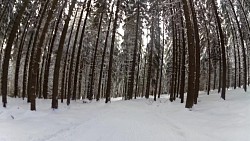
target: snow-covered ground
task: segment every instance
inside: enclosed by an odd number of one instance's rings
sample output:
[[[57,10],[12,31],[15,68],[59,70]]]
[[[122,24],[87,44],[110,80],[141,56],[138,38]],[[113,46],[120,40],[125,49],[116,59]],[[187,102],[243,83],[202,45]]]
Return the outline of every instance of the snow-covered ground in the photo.
[[[151,99],[140,99],[128,101],[116,100],[106,105],[103,101],[99,102],[84,103],[81,101],[72,102],[70,106],[66,106],[66,104],[60,104],[58,110],[53,110],[50,108],[51,100],[37,100],[37,111],[33,112],[29,111],[29,104],[19,99],[8,98],[8,105],[7,109],[0,107],[0,141],[250,141],[250,92],[245,93],[242,89],[235,90],[227,91],[226,101],[220,99],[220,95],[214,91],[211,95],[207,96],[205,92],[201,92],[198,104],[191,111],[184,108],[184,104],[179,103],[179,100],[172,103],[165,96],[155,102]]]

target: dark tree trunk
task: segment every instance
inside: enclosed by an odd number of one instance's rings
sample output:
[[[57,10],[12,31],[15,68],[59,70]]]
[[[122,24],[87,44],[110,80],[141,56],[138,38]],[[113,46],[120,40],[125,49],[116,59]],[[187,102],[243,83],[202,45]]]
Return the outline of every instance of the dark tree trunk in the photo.
[[[236,89],[237,85],[237,59],[236,46],[236,42],[237,42],[235,38],[235,36],[237,36],[235,28],[231,18],[230,18],[227,8],[226,10],[226,15],[229,21],[231,29],[232,35],[233,48],[234,60],[234,84],[233,82],[234,86],[234,89]]]
[[[159,99],[162,92],[162,86],[163,72],[164,58],[164,50],[165,42],[165,38],[164,33],[165,35],[165,28],[163,23],[163,32],[162,37],[163,35],[162,39],[162,43],[161,56],[161,60],[160,73],[159,88],[158,95],[158,97]]]
[[[194,81],[195,63],[195,58],[193,57],[195,52],[195,48],[193,47],[194,43],[194,36],[193,38],[194,32],[192,28],[192,24],[191,22],[190,15],[188,5],[186,0],[182,0],[184,13],[186,21],[187,34],[188,48],[189,61],[188,62],[189,66],[188,81],[188,85],[187,98],[185,107],[188,108],[192,108],[194,103],[194,96],[195,88]]]
[[[185,68],[186,60],[186,45],[185,32],[184,27],[183,18],[181,15],[181,19],[182,35],[182,58],[181,71],[181,75],[180,90],[180,95],[181,103],[184,103],[184,98],[185,82],[185,72],[186,66]]]
[[[24,67],[23,72],[24,70],[23,77],[23,88],[22,95],[23,101],[26,95],[27,87],[27,83],[28,67],[30,56],[31,45],[33,40],[33,37],[35,32],[33,31],[32,31],[29,41],[28,48],[26,54]]]
[[[176,40],[175,35],[176,37],[175,31],[176,33],[176,27],[174,21],[174,17],[171,18],[172,28],[172,32],[173,46],[172,51],[173,49],[172,53],[173,51],[172,55],[173,53],[172,62],[172,68],[171,79],[170,94],[170,100],[172,103],[175,99],[175,77],[176,69],[175,71],[176,65]],[[173,10],[171,7],[170,12],[172,16],[173,14]]]
[[[87,6],[86,13],[83,25],[81,34],[80,41],[78,48],[77,56],[76,61],[76,66],[74,76],[74,80],[73,89],[72,100],[76,100],[77,86],[77,82],[78,76],[80,65],[79,66],[81,58],[80,57],[82,52],[83,44],[83,39],[85,32],[86,25],[89,13],[90,13],[91,0],[88,0]]]
[[[33,43],[31,51],[31,54],[29,60],[29,64],[28,77],[28,81],[27,96],[28,94],[27,102],[31,102],[31,99],[30,98],[32,93],[31,92],[31,86],[32,74],[31,76],[32,70],[32,65],[33,61],[32,61],[34,57],[35,53],[35,51],[37,43],[39,36],[40,30],[42,23],[43,20],[45,15],[46,10],[48,6],[50,0],[46,0],[45,4],[42,6],[42,10],[40,12],[42,13],[39,13],[41,16],[38,23],[37,29],[35,34]]]
[[[151,41],[149,53],[148,63],[147,78],[146,89],[145,98],[147,98],[148,99],[150,94],[151,86],[152,69],[153,54],[154,40],[154,19],[152,19],[151,32]]]
[[[244,42],[242,30],[240,26],[240,24],[237,17],[234,7],[231,1],[232,0],[228,0],[230,4],[235,18],[239,33],[240,37],[241,45],[242,45],[241,49],[242,47],[243,64],[243,74],[244,78],[243,76],[244,82],[243,87],[246,92],[247,90],[247,63],[246,54]]]
[[[52,52],[54,48],[54,43],[56,39],[58,31],[59,25],[60,24],[63,12],[64,9],[67,3],[68,2],[64,2],[63,7],[62,5],[61,10],[58,17],[55,28],[53,36],[50,44],[48,48],[48,51],[45,63],[44,77],[43,88],[43,95],[47,97],[48,93],[48,84],[49,80],[50,68],[52,53]]]
[[[106,98],[105,103],[108,103],[110,101],[111,91],[112,75],[112,71],[113,59],[114,47],[115,39],[116,31],[118,24],[117,25],[118,20],[118,16],[120,4],[120,0],[117,0],[116,10],[115,14],[115,18],[113,26],[112,36],[111,43],[110,55],[109,60],[108,76],[107,84],[106,93]]]
[[[97,55],[97,51],[99,44],[99,39],[101,31],[102,22],[105,8],[106,6],[105,2],[103,2],[102,9],[102,11],[101,16],[99,20],[98,33],[97,35],[95,47],[93,59],[92,58],[93,62],[91,72],[90,86],[89,95],[87,96],[89,100],[92,100],[93,96],[93,94],[94,81],[95,73],[96,61]]]
[[[140,10],[140,5],[139,0],[137,2],[137,9],[136,24],[136,29],[135,29],[136,31],[135,44],[133,52],[133,57],[131,71],[130,69],[131,73],[130,80],[128,84],[128,94],[127,92],[128,98],[129,100],[133,98],[132,97],[134,89],[134,78],[135,74],[136,60],[137,53],[138,47],[138,36],[139,24],[140,12],[139,8]]]
[[[146,69],[147,57],[143,57],[145,58],[144,68],[143,73],[143,78],[142,91],[141,97],[144,97],[144,94],[146,98],[146,94],[144,93],[145,91],[144,92],[145,88],[145,83]]]
[[[67,100],[67,105],[71,104],[70,103],[70,99],[72,94],[71,90],[72,86],[72,77],[74,62],[76,47],[78,37],[79,29],[80,31],[81,22],[83,15],[85,5],[86,1],[87,0],[85,0],[80,16],[80,17],[77,28],[75,37],[74,42],[72,49],[71,57],[70,62],[69,72],[68,81],[68,85]],[[63,52],[63,48],[64,40],[63,43],[61,47],[62,49],[60,49],[60,54],[58,49],[58,53],[60,58],[57,59],[61,59],[62,52],[61,54],[62,50]],[[58,76],[56,77],[59,77],[60,60],[58,60],[58,64],[59,63],[57,67],[59,67],[58,70]],[[64,38],[66,37],[66,33],[65,33],[64,37]],[[55,84],[58,85],[58,84],[59,83]],[[69,19],[70,21],[70,16]],[[66,30],[65,32],[67,32]],[[67,28],[68,30],[68,27]]]
[[[62,56],[64,44],[65,41],[68,28],[70,19],[71,16],[77,0],[72,0],[72,2],[69,8],[69,12],[65,21],[65,22],[60,39],[58,48],[57,53],[55,65],[54,69],[53,80],[53,85],[52,102],[52,107],[53,109],[57,109],[58,107],[58,87],[59,83],[60,67],[60,63]],[[76,37],[78,33],[77,31],[76,35]],[[81,15],[83,13],[82,11]],[[80,23],[81,19],[79,22]],[[69,93],[68,94],[69,96]]]
[[[216,5],[214,0],[212,0],[212,5],[215,15],[217,23],[217,24],[219,31],[221,48],[222,60],[222,86],[221,99],[222,97],[225,101],[226,85],[226,67],[227,69],[226,62],[225,47],[224,41],[224,37],[222,29],[221,24],[220,18],[219,18]]]
[[[23,4],[19,11],[18,12],[17,16],[15,20],[9,36],[6,47],[4,53],[4,58],[2,66],[2,72],[1,89],[2,97],[3,107],[6,107],[7,102],[7,98],[8,92],[7,90],[8,86],[8,75],[9,63],[12,47],[12,45],[14,41],[20,23],[24,12],[25,12],[25,10],[28,5],[28,0],[22,0]]]
[[[207,95],[211,94],[210,93],[210,91],[211,87],[210,89],[211,85],[211,56],[210,41],[209,32],[206,22],[205,24],[206,31],[207,41],[207,45],[208,49],[207,47],[208,52],[207,50],[208,54],[208,82],[207,91]]]
[[[64,95],[66,94],[67,86],[65,83],[66,82],[67,84],[66,78],[68,78],[67,75],[68,77],[67,73],[68,74],[66,70],[68,67],[68,63],[69,63],[68,61],[70,46],[72,35],[76,19],[76,18],[79,8],[77,8],[74,18],[70,34],[68,43],[67,48],[67,49],[64,61],[65,62],[64,65],[63,71],[62,73],[63,77],[62,75],[61,90],[61,103],[63,103]]]
[[[96,98],[97,101],[99,101],[101,93],[101,89],[102,81],[103,70],[105,58],[106,51],[108,42],[108,40],[110,29],[112,19],[113,11],[114,4],[113,2],[110,15],[108,25],[107,34],[106,32],[105,42],[104,49],[102,55],[101,67],[99,77],[98,88],[98,92]]]
[[[200,44],[199,29],[197,21],[197,17],[195,11],[194,4],[193,0],[189,0],[191,12],[192,14],[193,25],[194,29],[195,43],[195,64],[196,68],[195,73],[195,87],[194,100],[194,104],[197,104],[197,100],[199,92],[200,75]]]
[[[25,24],[25,25],[22,35],[21,40],[19,46],[17,57],[16,64],[15,72],[15,76],[14,80],[15,78],[14,86],[15,84],[14,89],[14,95],[15,97],[19,96],[18,91],[19,87],[18,82],[19,84],[19,73],[21,60],[23,48],[26,36],[28,31],[27,30],[27,29],[29,25],[30,15],[29,16]]]

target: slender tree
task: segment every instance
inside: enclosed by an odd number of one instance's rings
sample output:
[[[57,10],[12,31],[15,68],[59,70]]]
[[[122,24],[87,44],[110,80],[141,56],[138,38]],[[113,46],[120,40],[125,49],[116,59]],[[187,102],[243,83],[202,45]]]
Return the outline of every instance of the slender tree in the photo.
[[[53,80],[53,85],[52,102],[52,107],[53,109],[57,109],[58,107],[58,86],[59,82],[60,68],[60,63],[62,56],[64,44],[66,37],[67,32],[69,25],[70,19],[77,0],[72,0],[72,2],[69,8],[69,12],[65,21],[61,36],[60,38],[59,45],[57,52],[56,60],[54,69]]]
[[[20,23],[24,12],[25,12],[25,10],[28,5],[28,0],[22,0],[22,6],[18,12],[17,16],[15,20],[9,36],[6,47],[4,54],[4,58],[2,68],[2,76],[1,87],[2,97],[3,107],[6,107],[7,102],[7,98],[8,90],[7,92],[8,82],[8,75],[9,63],[12,47],[12,45],[14,41]]]
[[[99,20],[98,31],[95,45],[94,54],[92,61],[93,60],[91,71],[90,85],[89,92],[88,96],[87,96],[89,100],[92,100],[93,96],[94,79],[95,73],[96,64],[97,54],[97,50],[99,45],[99,41],[101,30],[103,19],[104,12],[106,5],[105,0],[102,5],[100,18]]]
[[[109,60],[108,75],[107,85],[106,92],[106,98],[105,103],[108,103],[110,101],[111,91],[112,76],[112,72],[113,58],[114,49],[115,37],[118,24],[117,21],[118,23],[118,16],[120,4],[120,0],[117,0],[116,8],[115,17],[113,25],[112,36],[111,42],[110,55]]]
[[[221,99],[222,97],[225,101],[226,85],[226,67],[227,69],[226,62],[225,48],[224,37],[223,32],[222,30],[220,18],[217,11],[217,7],[214,0],[211,1],[214,12],[216,18],[216,22],[218,27],[220,39],[220,43],[222,56],[222,70],[223,68],[222,73],[222,86]]]
[[[132,97],[134,90],[134,79],[135,73],[136,61],[137,57],[136,59],[138,47],[138,34],[139,26],[140,10],[140,4],[139,0],[137,0],[137,7],[136,26],[135,33],[136,31],[135,36],[136,36],[135,39],[135,43],[133,53],[133,57],[131,71],[131,76],[130,80],[128,84],[129,85],[128,88],[129,88],[128,91],[128,99],[132,99]]]
[[[96,98],[97,101],[99,101],[101,94],[101,89],[102,79],[103,71],[105,56],[108,43],[108,39],[111,26],[112,16],[113,16],[113,12],[114,4],[116,3],[113,3],[111,7],[111,10],[108,23],[108,27],[105,38],[104,51],[103,49],[102,58],[100,72],[98,86],[98,92]]]

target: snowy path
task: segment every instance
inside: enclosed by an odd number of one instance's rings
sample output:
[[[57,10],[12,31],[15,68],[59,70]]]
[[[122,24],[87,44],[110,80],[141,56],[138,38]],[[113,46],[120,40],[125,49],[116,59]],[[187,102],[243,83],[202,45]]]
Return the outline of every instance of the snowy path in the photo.
[[[179,101],[172,103],[165,98],[160,99],[156,103],[151,100],[140,99],[129,101],[115,101],[109,104],[104,104],[104,102],[95,102],[84,104],[80,101],[74,102],[69,107],[64,104],[59,104],[59,109],[54,111],[50,109],[50,100],[37,100],[37,107],[38,111],[34,112],[29,111],[29,105],[20,99],[13,99],[9,98],[9,104],[7,109],[0,108],[0,141],[90,141],[178,141],[250,141],[250,93],[244,93],[243,90],[233,90],[228,92],[226,101],[221,100],[219,94],[213,94],[209,96],[201,94],[198,105],[194,107],[192,111],[185,109],[184,104],[180,104]]]

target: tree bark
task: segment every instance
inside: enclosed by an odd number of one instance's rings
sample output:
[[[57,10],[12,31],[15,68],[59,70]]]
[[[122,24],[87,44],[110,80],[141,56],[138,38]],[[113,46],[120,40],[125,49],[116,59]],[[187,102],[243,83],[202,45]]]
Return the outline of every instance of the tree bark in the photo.
[[[25,12],[25,10],[28,5],[28,0],[22,0],[23,4],[22,6],[18,12],[17,16],[15,20],[9,36],[6,47],[4,53],[4,58],[2,66],[2,74],[1,87],[2,97],[3,107],[6,107],[7,101],[8,90],[7,92],[8,85],[8,75],[9,63],[12,47],[12,45],[14,41],[20,23],[24,12]]]
[[[193,46],[194,44],[194,36],[193,38],[194,32],[192,26],[188,5],[186,0],[182,0],[184,13],[185,18],[186,22],[187,33],[188,49],[188,53],[189,59],[188,63],[189,65],[188,82],[188,87],[186,103],[185,107],[188,108],[192,108],[194,103],[194,96],[195,88],[194,81],[195,63],[195,58],[193,57],[195,52],[195,50]]]
[[[222,87],[221,98],[225,100],[226,86],[226,70],[227,72],[226,67],[227,69],[226,62],[225,47],[224,41],[224,37],[221,25],[220,19],[218,15],[217,8],[215,2],[215,0],[210,1],[212,2],[212,6],[214,11],[217,23],[218,29],[219,29],[220,41],[221,46],[222,60]]]
[[[64,44],[65,41],[68,28],[70,19],[71,16],[77,0],[72,0],[72,2],[69,8],[69,12],[65,21],[65,22],[60,39],[58,48],[57,52],[55,65],[54,69],[53,80],[53,85],[52,102],[52,107],[53,109],[57,109],[58,107],[58,87],[59,83],[60,67],[60,63],[62,56]],[[77,32],[76,35],[77,37]],[[79,22],[80,24],[80,21]],[[69,93],[68,94],[69,96]]]
[[[108,24],[108,28],[106,33],[105,42],[104,49],[102,55],[101,67],[100,72],[98,86],[98,92],[96,98],[97,101],[99,101],[101,95],[101,91],[102,77],[103,73],[104,61],[107,47],[109,34],[111,25],[112,17],[113,13],[114,3],[112,5],[109,21]]]
[[[243,87],[246,92],[247,90],[247,63],[246,54],[244,42],[242,30],[240,26],[240,24],[237,17],[234,7],[231,1],[232,0],[228,0],[230,4],[235,18],[239,33],[240,37],[241,45],[242,45],[241,49],[242,47],[243,64],[243,74],[244,82]]]
[[[101,31],[102,22],[105,8],[106,6],[105,2],[103,2],[101,16],[99,20],[98,32],[96,40],[95,48],[94,52],[93,61],[91,72],[90,87],[90,91],[88,96],[87,96],[89,100],[92,100],[93,96],[94,79],[95,73],[96,61],[97,55],[97,51],[99,44],[99,39]]]
[[[130,71],[131,73],[130,80],[128,84],[128,91],[127,95],[129,100],[132,99],[133,95],[132,97],[134,89],[134,79],[135,73],[136,59],[138,47],[138,35],[139,25],[140,9],[140,5],[139,0],[137,2],[137,8],[136,12],[137,10],[136,19],[136,30],[135,28],[136,35],[134,47],[133,54],[132,66]]]
[[[73,91],[72,100],[76,100],[77,84],[78,75],[80,66],[79,63],[80,65],[80,59],[81,61],[80,57],[82,52],[83,44],[83,39],[85,32],[86,25],[89,13],[90,13],[91,0],[88,0],[87,6],[86,13],[84,21],[81,35],[80,39],[80,43],[79,43],[77,55],[76,62],[76,66],[74,74],[74,78]]]
[[[110,101],[111,91],[112,75],[112,71],[113,59],[114,47],[115,39],[116,31],[118,24],[117,25],[118,20],[118,16],[120,4],[120,0],[117,0],[116,9],[115,15],[115,19],[114,21],[112,35],[111,44],[110,55],[109,60],[108,75],[107,85],[106,92],[106,98],[105,103],[111,102]]]

